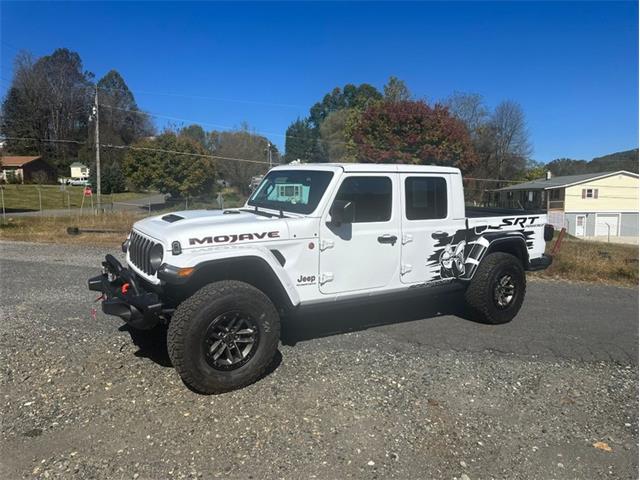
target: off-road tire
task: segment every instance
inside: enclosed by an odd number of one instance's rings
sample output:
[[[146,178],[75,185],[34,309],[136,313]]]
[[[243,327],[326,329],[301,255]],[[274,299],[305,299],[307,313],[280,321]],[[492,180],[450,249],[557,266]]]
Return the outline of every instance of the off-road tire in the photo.
[[[465,299],[473,319],[492,324],[502,324],[511,321],[518,313],[524,299],[526,288],[526,276],[520,260],[514,256],[503,252],[497,252],[490,254],[483,258],[465,293]],[[509,275],[513,280],[515,291],[512,299],[506,307],[500,307],[496,298],[496,290],[498,283],[505,275]]]
[[[275,306],[263,292],[246,283],[238,281],[221,281],[206,285],[189,298],[179,305],[170,322],[168,330],[167,345],[170,359],[184,383],[195,391],[206,394],[222,393],[244,387],[258,380],[275,357],[280,335],[280,319]],[[218,316],[232,310],[240,310],[252,316],[258,329],[259,339],[255,352],[247,362],[233,370],[223,371],[214,368],[207,362],[202,344],[212,320]]]

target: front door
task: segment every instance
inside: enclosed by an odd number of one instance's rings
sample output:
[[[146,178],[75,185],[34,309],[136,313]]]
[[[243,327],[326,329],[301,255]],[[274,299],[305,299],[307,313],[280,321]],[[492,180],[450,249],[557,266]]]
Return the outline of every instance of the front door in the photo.
[[[396,277],[400,259],[400,226],[398,202],[394,200],[398,189],[398,174],[374,174],[345,174],[334,199],[352,203],[355,209],[353,221],[338,225],[332,221],[330,213],[326,212],[321,220],[320,231],[320,250],[319,281],[321,293],[328,294],[359,291],[388,286]]]
[[[584,236],[585,232],[586,216],[582,215],[577,215],[576,218],[576,224],[575,235],[578,236]]]

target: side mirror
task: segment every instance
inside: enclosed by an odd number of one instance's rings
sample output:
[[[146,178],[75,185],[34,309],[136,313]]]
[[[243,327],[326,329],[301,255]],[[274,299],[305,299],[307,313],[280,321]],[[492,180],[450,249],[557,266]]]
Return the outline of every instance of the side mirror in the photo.
[[[355,219],[355,204],[350,201],[339,200],[335,200],[330,208],[331,222],[332,223],[338,226],[344,223],[353,223]]]

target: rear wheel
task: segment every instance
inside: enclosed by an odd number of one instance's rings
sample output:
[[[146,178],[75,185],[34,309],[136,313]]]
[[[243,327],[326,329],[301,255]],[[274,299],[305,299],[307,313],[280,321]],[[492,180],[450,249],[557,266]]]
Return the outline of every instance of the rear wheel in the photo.
[[[252,286],[238,281],[223,281],[206,285],[178,307],[170,322],[167,341],[169,354],[172,362],[185,384],[200,393],[220,393],[240,388],[256,381],[263,373],[273,359],[279,342],[280,326],[279,316],[274,305],[264,293]]]
[[[497,324],[507,323],[515,317],[520,309],[525,295],[526,285],[526,277],[521,263],[515,256],[502,252],[496,252],[488,255],[482,260],[465,294],[465,299],[474,317],[486,323]]]

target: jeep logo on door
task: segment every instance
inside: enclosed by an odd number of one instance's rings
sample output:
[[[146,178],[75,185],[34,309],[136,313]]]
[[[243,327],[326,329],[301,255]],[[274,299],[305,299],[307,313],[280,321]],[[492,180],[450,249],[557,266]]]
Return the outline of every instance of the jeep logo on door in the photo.
[[[266,238],[279,238],[279,231],[270,231],[272,232],[250,233],[236,234],[226,235],[210,236],[199,238],[189,238],[189,244],[192,245],[219,244],[234,243],[242,241],[258,240]]]

